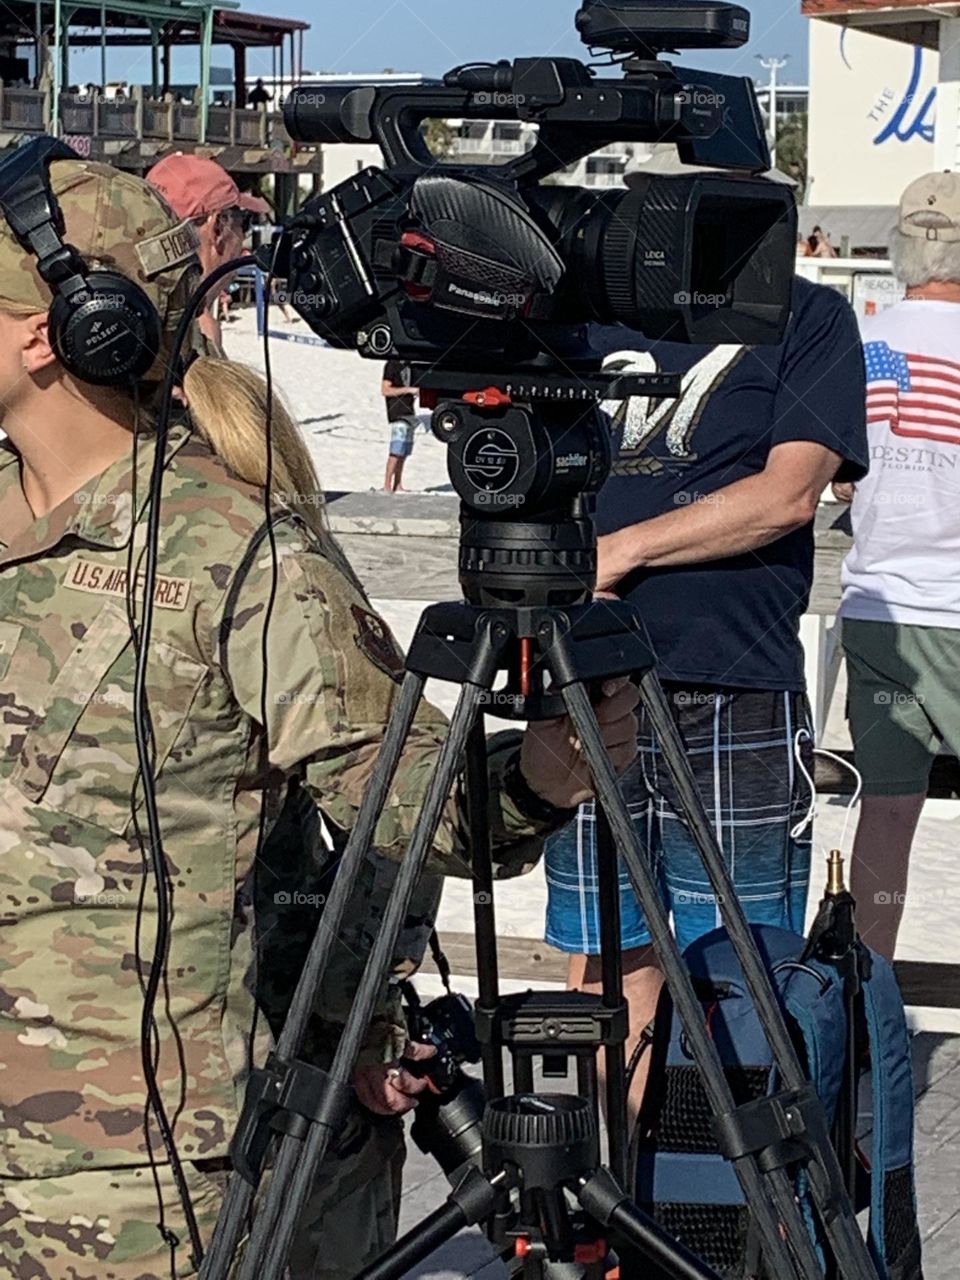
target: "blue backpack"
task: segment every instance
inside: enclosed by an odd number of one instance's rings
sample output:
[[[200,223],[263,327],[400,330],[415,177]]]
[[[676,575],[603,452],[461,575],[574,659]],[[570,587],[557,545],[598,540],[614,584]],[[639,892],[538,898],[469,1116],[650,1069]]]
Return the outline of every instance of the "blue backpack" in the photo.
[[[665,990],[653,1030],[650,1082],[635,1136],[637,1203],[729,1280],[765,1276],[759,1240],[732,1166],[721,1157],[712,1126],[713,1115],[679,1019]],[[871,1054],[873,1109],[872,1160],[864,1176],[864,1207],[869,1203],[869,1247],[882,1280],[922,1280],[913,1168],[913,1086],[910,1046],[902,999],[890,964],[871,952],[867,978],[863,985],[863,1007]],[[766,926],[753,926],[754,937],[773,979],[807,1073],[832,1120],[842,1079],[846,1046],[846,1011],[841,980],[834,968],[815,959],[803,959],[805,939],[788,931]],[[704,1015],[738,1105],[774,1092],[779,1085],[764,1035],[726,931],[719,928],[690,945],[684,955],[704,1010]],[[814,1216],[800,1176],[797,1192],[815,1240]]]

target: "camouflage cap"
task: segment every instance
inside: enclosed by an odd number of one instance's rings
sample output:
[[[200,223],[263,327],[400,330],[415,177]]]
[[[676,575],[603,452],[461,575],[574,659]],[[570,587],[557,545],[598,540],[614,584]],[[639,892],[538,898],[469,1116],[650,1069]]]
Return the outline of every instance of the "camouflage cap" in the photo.
[[[174,330],[199,279],[196,228],[177,218],[160,195],[142,179],[102,163],[77,160],[58,160],[50,165],[51,186],[62,211],[65,228],[64,239],[80,254],[89,268],[115,271],[138,283],[158,310],[165,333]],[[17,312],[48,310],[52,297],[50,287],[40,279],[33,257],[21,246],[4,220],[0,219],[0,309],[15,308]]]

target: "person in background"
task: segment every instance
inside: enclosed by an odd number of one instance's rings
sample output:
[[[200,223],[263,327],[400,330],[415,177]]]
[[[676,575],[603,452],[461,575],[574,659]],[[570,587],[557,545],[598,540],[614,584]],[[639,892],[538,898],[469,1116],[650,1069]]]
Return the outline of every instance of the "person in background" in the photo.
[[[241,193],[232,177],[214,159],[177,152],[162,158],[146,175],[146,180],[165,200],[176,215],[193,223],[198,233],[200,263],[204,276],[243,253],[245,236],[252,216],[270,214],[270,205],[262,197]],[[207,346],[206,354],[222,355],[222,328],[218,301],[230,282],[221,280],[209,294],[198,323]]]
[[[956,486],[960,461],[960,174],[930,173],[905,188],[889,243],[894,276],[906,287],[905,299],[862,322],[867,374],[867,422],[871,464],[868,476],[836,496],[852,500],[853,545],[843,565],[842,634],[847,663],[849,716],[857,767],[863,776],[863,796],[854,847],[852,882],[861,934],[870,947],[892,960],[906,896],[911,847],[927,791],[932,763],[942,743],[960,754],[960,504]]]
[[[255,109],[261,109],[265,110],[267,106],[272,99],[273,95],[266,89],[262,78],[257,78],[255,86],[248,94],[248,104]]]
[[[817,258],[834,258],[840,255],[830,241],[829,234],[824,232],[819,226],[815,226],[807,241],[807,256]]]
[[[680,397],[657,402],[638,396],[615,408],[617,461],[598,499],[599,590],[614,593],[638,606],[658,660],[657,668],[706,808],[749,921],[803,931],[810,869],[811,831],[795,834],[811,799],[800,765],[812,772],[812,736],[799,625],[811,590],[814,562],[813,521],[823,489],[836,477],[858,479],[866,470],[863,364],[855,317],[848,303],[833,290],[796,277],[789,325],[781,346],[684,346],[647,340],[622,326],[595,327],[592,341],[610,369],[629,373],[674,372],[682,375]],[[648,717],[641,711],[638,762],[622,785],[636,828],[683,948],[721,923],[717,901],[679,807]],[[546,940],[570,954],[569,985],[599,991],[600,969],[595,817],[592,803],[580,810],[577,820],[549,841],[546,858],[548,897]],[[629,1059],[654,1015],[662,983],[647,921],[621,867],[621,919],[625,990],[630,1009]],[[636,1114],[650,1063],[641,1056],[628,1103]]]
[[[386,363],[382,385],[382,393],[385,397],[388,422],[391,428],[390,442],[383,491],[387,493],[397,493],[406,492],[401,482],[406,461],[413,452],[415,433],[418,423],[416,404],[417,389],[411,385],[412,377],[410,366],[399,360],[393,360]]]

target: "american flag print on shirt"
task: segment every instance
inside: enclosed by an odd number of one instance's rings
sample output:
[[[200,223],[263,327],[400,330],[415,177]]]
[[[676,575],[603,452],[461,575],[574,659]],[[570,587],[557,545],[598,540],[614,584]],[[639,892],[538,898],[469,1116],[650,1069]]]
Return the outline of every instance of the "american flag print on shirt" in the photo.
[[[939,357],[899,352],[883,341],[870,341],[864,347],[867,378],[867,423],[886,423],[894,435],[960,444],[960,363]]]

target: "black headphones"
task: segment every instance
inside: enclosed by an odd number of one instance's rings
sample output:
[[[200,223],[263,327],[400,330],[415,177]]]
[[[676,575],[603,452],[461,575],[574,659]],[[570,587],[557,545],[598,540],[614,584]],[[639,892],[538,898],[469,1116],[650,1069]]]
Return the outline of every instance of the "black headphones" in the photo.
[[[44,135],[18,147],[0,161],[0,210],[20,244],[37,258],[37,272],[54,293],[48,319],[50,342],[64,368],[79,380],[98,386],[129,386],[142,379],[155,362],[161,346],[162,324],[156,308],[139,284],[118,273],[104,270],[89,271],[77,251],[63,240],[65,228],[62,213],[51,186],[49,166],[53,160],[82,158],[61,140]]]

